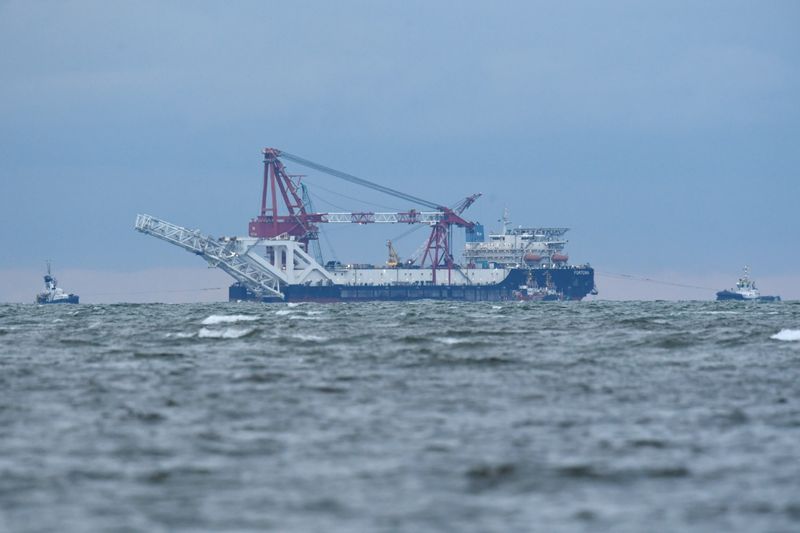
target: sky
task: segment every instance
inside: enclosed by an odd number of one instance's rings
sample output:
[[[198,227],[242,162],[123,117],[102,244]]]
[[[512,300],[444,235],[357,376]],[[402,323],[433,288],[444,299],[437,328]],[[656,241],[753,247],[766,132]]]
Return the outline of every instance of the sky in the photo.
[[[800,179],[800,3],[794,1],[550,2],[152,2],[0,1],[0,301],[31,301],[39,287],[45,259],[51,259],[63,286],[90,301],[223,301],[229,278],[189,253],[132,230],[136,213],[146,213],[214,235],[243,235],[259,208],[262,148],[271,146],[448,206],[477,191],[484,194],[465,214],[493,229],[506,207],[514,225],[570,227],[568,251],[574,262],[589,262],[596,268],[600,299],[713,298],[713,291],[731,286],[746,263],[764,291],[800,299]],[[319,210],[409,209],[407,201],[378,196],[287,162],[290,173],[305,173]],[[405,228],[326,227],[323,252],[342,261],[385,262],[385,239],[399,236]],[[395,242],[402,257],[414,253],[425,236],[421,230]],[[703,289],[636,281],[619,274],[699,287]]]

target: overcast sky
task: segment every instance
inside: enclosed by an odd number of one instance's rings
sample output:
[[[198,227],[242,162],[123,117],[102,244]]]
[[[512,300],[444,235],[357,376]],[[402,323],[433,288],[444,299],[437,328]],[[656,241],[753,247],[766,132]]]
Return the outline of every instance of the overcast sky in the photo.
[[[148,271],[186,281],[185,272],[206,269],[201,259],[132,230],[136,213],[145,212],[216,235],[244,234],[258,208],[262,147],[273,146],[433,201],[450,204],[476,191],[485,194],[467,213],[492,228],[506,206],[515,224],[568,226],[570,259],[590,262],[600,272],[732,283],[744,264],[750,264],[757,279],[774,281],[772,289],[800,298],[800,179],[800,2],[715,2],[199,2],[56,2],[0,1],[0,275],[0,301],[31,300],[45,259],[53,258],[67,289],[92,290],[78,272],[91,272],[98,285],[130,282],[130,290],[148,290]],[[331,178],[288,164],[290,172],[307,173],[320,210],[415,207],[397,199],[373,197]],[[332,228],[326,232],[339,260],[384,262],[386,241],[405,228]],[[425,237],[421,231],[397,241],[401,255],[411,254]],[[645,283],[606,296],[652,297]],[[69,271],[81,282],[67,288]]]

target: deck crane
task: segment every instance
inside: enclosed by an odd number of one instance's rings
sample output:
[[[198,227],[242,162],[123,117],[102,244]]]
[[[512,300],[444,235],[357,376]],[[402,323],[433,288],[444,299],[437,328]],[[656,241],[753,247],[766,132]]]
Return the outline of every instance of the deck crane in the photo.
[[[396,268],[400,262],[399,256],[396,250],[393,245],[391,240],[387,240],[388,255],[388,259],[386,265],[391,268]]]
[[[448,272],[448,283],[450,283],[452,270],[455,265],[451,249],[453,227],[473,228],[475,224],[460,216],[481,194],[474,194],[464,199],[452,208],[411,195],[331,168],[275,148],[264,148],[264,167],[260,214],[249,222],[249,233],[250,237],[267,238],[285,237],[296,240],[308,250],[310,241],[318,240],[319,223],[355,223],[359,224],[378,223],[428,224],[432,227],[430,236],[426,242],[421,267],[429,260],[432,271],[432,282],[436,284],[438,268],[446,268]],[[376,213],[372,212],[326,213],[308,212],[302,198],[300,178],[288,175],[281,158],[355,184],[429,208],[432,211],[418,211],[414,209],[404,212]]]

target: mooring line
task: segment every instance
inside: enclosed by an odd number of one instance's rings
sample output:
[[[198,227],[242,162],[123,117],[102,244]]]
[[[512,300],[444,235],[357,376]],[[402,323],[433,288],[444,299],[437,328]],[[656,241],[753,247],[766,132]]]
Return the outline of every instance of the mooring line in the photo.
[[[96,297],[97,296],[126,295],[151,294],[186,292],[197,292],[219,290],[223,290],[225,287],[214,287],[212,288],[180,289],[148,290],[150,291],[117,292],[95,293],[82,294],[82,296]]]
[[[672,282],[637,276],[629,274],[602,272],[597,271],[595,272],[601,276],[615,277],[622,279],[647,282],[665,285],[708,291],[715,291],[716,289],[700,286]]]

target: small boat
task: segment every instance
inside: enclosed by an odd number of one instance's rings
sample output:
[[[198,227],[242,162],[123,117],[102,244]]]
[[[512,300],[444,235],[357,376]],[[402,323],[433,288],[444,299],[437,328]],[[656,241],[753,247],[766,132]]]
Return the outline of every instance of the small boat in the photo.
[[[45,286],[44,291],[36,294],[36,304],[79,304],[79,296],[71,293],[67,293],[57,286],[57,280],[52,276],[50,263],[48,260],[47,265],[47,273],[44,277]]]
[[[545,287],[539,287],[529,270],[526,284],[520,286],[512,292],[514,298],[519,301],[564,301],[564,293],[556,290],[553,285],[549,272],[547,273],[546,278],[547,282]]]
[[[781,301],[780,296],[767,296],[761,295],[754,282],[749,276],[749,267],[745,265],[743,276],[736,282],[736,287],[728,290],[720,291],[716,293],[717,301],[727,301],[731,300],[738,301],[777,302]]]

